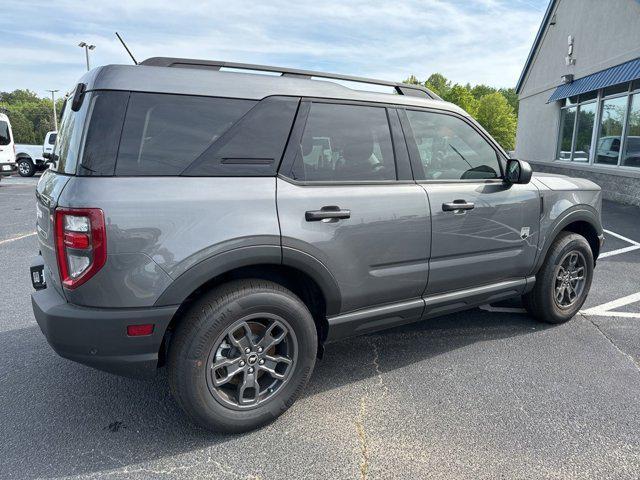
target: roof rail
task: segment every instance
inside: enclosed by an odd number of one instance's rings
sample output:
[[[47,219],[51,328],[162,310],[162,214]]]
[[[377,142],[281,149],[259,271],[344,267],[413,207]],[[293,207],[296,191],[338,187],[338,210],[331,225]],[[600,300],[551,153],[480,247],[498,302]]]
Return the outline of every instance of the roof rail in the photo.
[[[190,59],[182,58],[160,57],[152,57],[143,61],[138,65],[169,67],[210,69],[219,70],[222,68],[230,68],[242,70],[248,70],[279,73],[283,76],[303,78],[309,79],[313,77],[348,81],[360,83],[393,87],[397,94],[410,96],[423,97],[439,100],[442,99],[430,90],[422,86],[354,76],[315,71],[272,66],[221,61]]]

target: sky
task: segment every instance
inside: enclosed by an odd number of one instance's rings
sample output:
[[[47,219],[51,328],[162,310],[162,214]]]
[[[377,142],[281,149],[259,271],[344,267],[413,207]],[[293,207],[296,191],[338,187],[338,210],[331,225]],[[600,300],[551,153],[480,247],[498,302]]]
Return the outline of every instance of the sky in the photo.
[[[457,83],[486,84],[496,87],[514,87],[522,69],[549,0],[392,0],[379,2],[371,0],[253,1],[175,0],[171,1],[123,0],[118,2],[83,0],[0,0],[0,91],[27,88],[44,97],[49,89],[69,90],[86,69],[84,51],[77,44],[82,41],[97,45],[90,55],[91,66],[132,63],[113,33],[117,30],[124,38],[138,61],[155,56],[172,56],[285,66],[400,81],[412,74],[423,80],[437,71]]]

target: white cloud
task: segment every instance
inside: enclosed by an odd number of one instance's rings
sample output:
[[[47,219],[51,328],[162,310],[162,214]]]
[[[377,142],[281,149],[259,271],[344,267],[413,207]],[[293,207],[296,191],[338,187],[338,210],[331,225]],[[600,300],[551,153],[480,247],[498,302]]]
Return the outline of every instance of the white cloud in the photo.
[[[152,56],[173,56],[220,59],[244,62],[279,64],[302,68],[314,68],[352,74],[400,80],[412,74],[424,79],[433,72],[440,72],[455,82],[485,83],[496,86],[514,86],[541,19],[545,0],[511,1],[486,0],[454,1],[436,0],[383,2],[334,0],[285,2],[281,0],[260,2],[234,1],[151,2],[140,0],[113,3],[65,0],[56,2],[17,3],[0,21],[0,33],[9,40],[4,48],[0,91],[27,87],[40,92],[47,88],[67,89],[82,73],[84,65],[83,51],[76,44],[81,40],[97,44],[96,50],[91,53],[93,65],[130,62],[128,57],[112,32],[119,30],[139,60]]]

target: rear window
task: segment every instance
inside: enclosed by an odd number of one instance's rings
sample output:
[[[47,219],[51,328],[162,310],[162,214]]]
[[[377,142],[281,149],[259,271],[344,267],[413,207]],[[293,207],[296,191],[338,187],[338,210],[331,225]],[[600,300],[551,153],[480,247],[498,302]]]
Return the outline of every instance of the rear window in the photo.
[[[10,144],[11,142],[11,137],[8,123],[0,120],[0,145],[5,146]]]
[[[125,176],[147,175],[151,176],[179,175],[226,131],[254,106],[256,102],[247,100],[202,97],[162,94],[131,93],[122,134],[116,167],[116,175]]]
[[[49,137],[48,142],[48,144],[53,145],[55,144],[56,139],[57,135],[56,133],[52,133]]]
[[[84,123],[90,103],[89,99],[90,95],[86,93],[81,108],[76,112],[71,109],[73,92],[65,103],[63,110],[62,119],[58,131],[58,140],[54,148],[53,157],[54,162],[51,169],[59,173],[70,174],[75,174],[77,165],[82,138]]]

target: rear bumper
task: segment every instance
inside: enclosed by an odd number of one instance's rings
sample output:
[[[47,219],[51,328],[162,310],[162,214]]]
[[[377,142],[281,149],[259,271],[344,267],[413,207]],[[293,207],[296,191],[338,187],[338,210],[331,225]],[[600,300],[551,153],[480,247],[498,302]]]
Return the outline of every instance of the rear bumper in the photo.
[[[16,164],[14,163],[0,163],[0,176],[9,176],[16,172]]]
[[[49,287],[32,293],[32,305],[37,322],[51,347],[62,357],[102,370],[129,377],[148,378],[155,374],[158,364],[158,355],[167,326],[178,308],[177,306],[128,309],[100,309],[80,307],[70,304],[53,288]],[[127,325],[151,323],[155,324],[153,333],[147,336],[129,337],[126,332]]]

